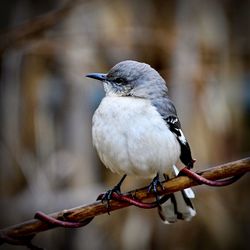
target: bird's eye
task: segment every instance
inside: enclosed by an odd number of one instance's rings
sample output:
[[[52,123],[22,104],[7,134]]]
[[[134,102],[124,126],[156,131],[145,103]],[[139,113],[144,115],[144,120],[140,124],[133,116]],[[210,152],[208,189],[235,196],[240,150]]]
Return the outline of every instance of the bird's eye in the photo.
[[[121,84],[125,81],[121,78],[117,78],[116,80],[115,78],[115,82],[119,84]]]

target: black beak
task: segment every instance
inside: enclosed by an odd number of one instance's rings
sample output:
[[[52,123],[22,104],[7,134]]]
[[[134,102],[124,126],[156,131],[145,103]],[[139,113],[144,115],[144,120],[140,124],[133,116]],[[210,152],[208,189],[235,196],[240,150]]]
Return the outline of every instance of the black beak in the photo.
[[[86,77],[92,78],[97,80],[104,81],[107,79],[107,74],[97,73],[89,73],[91,74],[87,74]]]

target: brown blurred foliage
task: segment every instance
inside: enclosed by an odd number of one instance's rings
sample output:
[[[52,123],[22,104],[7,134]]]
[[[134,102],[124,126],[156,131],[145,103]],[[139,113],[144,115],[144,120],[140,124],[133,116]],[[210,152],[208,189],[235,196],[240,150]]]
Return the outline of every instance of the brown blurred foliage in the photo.
[[[0,213],[0,226],[4,227],[29,218],[39,209],[47,213],[93,201],[100,192],[115,184],[119,177],[111,173],[103,167],[97,157],[91,141],[91,118],[104,93],[102,87],[96,82],[85,79],[84,75],[89,72],[105,72],[117,62],[127,59],[131,59],[146,62],[159,71],[166,80],[169,88],[170,95],[176,104],[183,128],[197,160],[196,168],[205,168],[210,165],[249,156],[250,146],[250,2],[246,0],[238,1],[200,1],[196,0],[162,1],[143,0],[133,1],[110,0],[102,1],[51,1],[14,0],[16,1],[2,1],[0,12],[0,28],[2,32],[0,45],[1,59],[0,79],[1,123]],[[39,235],[34,242],[48,249],[216,249],[249,249],[250,223],[248,191],[250,187],[248,175],[232,186],[220,189],[206,187],[196,188],[196,200],[197,216],[190,222],[179,222],[173,225],[163,225],[154,211],[143,211],[137,208],[132,208],[96,218],[93,223],[83,229],[73,230],[58,229]],[[130,176],[123,188],[127,190],[142,185],[142,181]],[[4,246],[8,249],[19,249],[11,246]]]

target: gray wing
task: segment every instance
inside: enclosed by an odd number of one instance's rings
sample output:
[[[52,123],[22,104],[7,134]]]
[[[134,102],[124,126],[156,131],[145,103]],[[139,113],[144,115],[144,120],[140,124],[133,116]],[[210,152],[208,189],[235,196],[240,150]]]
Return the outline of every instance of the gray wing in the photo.
[[[184,165],[186,165],[189,169],[192,168],[195,161],[192,157],[190,147],[181,129],[181,125],[179,119],[178,119],[176,110],[174,105],[171,100],[167,97],[163,97],[165,98],[158,99],[154,101],[152,101],[152,103],[165,121],[169,129],[176,137],[180,145],[181,149],[181,153],[180,158]]]
[[[158,112],[160,113],[164,120],[170,115],[176,116],[177,118],[177,112],[175,107],[172,101],[166,96],[158,98],[156,98],[151,101],[153,106],[155,106]]]

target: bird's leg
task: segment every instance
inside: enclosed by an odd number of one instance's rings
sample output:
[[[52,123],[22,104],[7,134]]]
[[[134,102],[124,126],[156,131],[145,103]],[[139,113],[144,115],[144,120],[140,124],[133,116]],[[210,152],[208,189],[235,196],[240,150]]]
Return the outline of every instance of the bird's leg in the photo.
[[[157,189],[158,185],[162,190],[164,189],[159,179],[159,173],[157,173],[155,177],[154,177],[152,181],[149,185],[148,188],[148,192],[152,192],[156,193],[158,192]]]
[[[101,199],[103,201],[101,202],[107,201],[107,206],[108,212],[110,207],[109,202],[112,198],[112,194],[114,193],[121,194],[121,186],[127,175],[125,174],[117,184],[111,189],[107,191],[104,194]]]
[[[156,202],[157,202],[159,206],[160,204],[160,203],[157,187],[159,186],[162,190],[164,189],[159,179],[159,173],[157,173],[157,174],[153,179],[151,183],[149,184],[148,188],[148,192],[152,192],[154,193],[156,198]]]
[[[125,195],[121,194],[120,187],[126,177],[126,175],[124,175],[117,185],[113,188],[114,189],[109,190],[105,193],[100,194],[97,198],[97,200],[101,200],[102,202],[107,201],[107,203],[108,215],[110,209],[109,202],[112,198],[119,201],[123,201],[135,206],[146,209],[150,209],[153,208],[158,207],[169,199],[169,195],[162,195],[159,199],[157,192],[157,187],[160,186],[162,190],[164,188],[159,180],[159,175],[156,176],[153,180],[149,186],[148,191],[148,192],[152,192],[153,191],[156,195],[156,201],[151,203],[146,203],[139,200],[135,197],[136,195],[136,190],[135,193],[129,193],[125,194]]]

